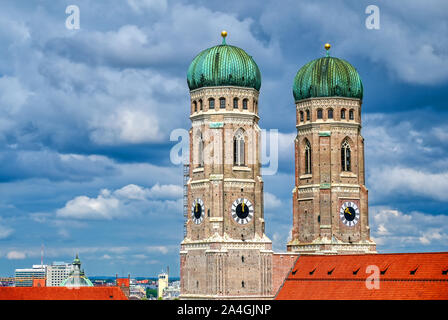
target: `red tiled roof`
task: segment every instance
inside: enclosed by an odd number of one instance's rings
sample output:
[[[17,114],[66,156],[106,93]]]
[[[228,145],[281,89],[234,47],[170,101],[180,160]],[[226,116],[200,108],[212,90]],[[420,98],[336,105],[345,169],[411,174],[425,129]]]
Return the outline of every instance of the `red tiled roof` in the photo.
[[[120,287],[130,287],[130,279],[128,278],[117,278],[116,281],[117,286]]]
[[[119,287],[83,287],[77,288],[55,287],[0,287],[0,300],[127,300],[127,298],[123,292]]]
[[[304,255],[300,256],[277,294],[276,300],[309,300],[313,299],[330,300],[370,300],[375,299],[396,300],[448,299],[448,252],[442,253],[409,253],[387,254],[339,255]],[[370,266],[377,266],[379,270],[379,289],[369,289],[366,284],[367,278],[371,276],[373,272],[366,269]]]

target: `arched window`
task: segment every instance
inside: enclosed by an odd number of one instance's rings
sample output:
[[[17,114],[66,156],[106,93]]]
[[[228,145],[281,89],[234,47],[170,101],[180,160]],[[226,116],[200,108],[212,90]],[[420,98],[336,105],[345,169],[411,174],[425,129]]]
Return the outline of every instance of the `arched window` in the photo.
[[[204,165],[204,141],[201,132],[198,132],[197,137],[198,144],[197,151],[197,161],[198,167],[203,167]]]
[[[351,171],[351,151],[350,146],[347,140],[344,140],[341,147],[341,167],[342,171]]]
[[[310,174],[312,173],[312,169],[311,152],[311,145],[310,143],[306,138],[305,143],[305,174]]]
[[[322,109],[318,109],[317,112],[317,119],[322,119],[323,118],[323,114]]]
[[[214,98],[210,98],[209,101],[209,109],[214,109],[215,107],[215,102]]]
[[[248,109],[248,99],[244,99],[243,102],[243,109]]]
[[[346,111],[347,110],[343,109],[341,111],[341,119],[346,119]]]
[[[354,120],[354,110],[352,109],[350,110],[349,111],[349,120]]]
[[[239,166],[244,166],[245,164],[245,148],[244,131],[240,128],[235,134],[233,143],[234,153],[234,165]]]
[[[310,111],[308,110],[306,110],[306,120],[309,121],[310,121]]]
[[[304,120],[304,115],[303,111],[300,111],[300,122],[303,122]]]
[[[194,112],[197,112],[197,103],[195,100],[193,103],[194,108]]]
[[[199,101],[199,108],[202,112],[203,108],[203,103],[202,99],[200,100]]]
[[[238,98],[234,98],[233,101],[233,107],[234,109],[238,109]]]
[[[328,109],[328,119],[333,119],[333,109],[329,108],[331,109]]]
[[[221,109],[225,109],[226,105],[226,100],[225,98],[221,98],[219,99],[220,103],[220,107]]]

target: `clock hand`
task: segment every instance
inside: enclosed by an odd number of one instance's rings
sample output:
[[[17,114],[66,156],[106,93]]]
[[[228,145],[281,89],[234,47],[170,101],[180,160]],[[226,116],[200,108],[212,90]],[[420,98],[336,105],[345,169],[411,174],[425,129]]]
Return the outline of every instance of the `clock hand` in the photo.
[[[344,211],[346,213],[350,214],[351,216],[351,213],[349,209],[348,210],[348,206]]]
[[[198,212],[198,203],[196,203],[195,206],[195,212]]]
[[[243,199],[242,206],[242,212],[244,212],[244,201]]]

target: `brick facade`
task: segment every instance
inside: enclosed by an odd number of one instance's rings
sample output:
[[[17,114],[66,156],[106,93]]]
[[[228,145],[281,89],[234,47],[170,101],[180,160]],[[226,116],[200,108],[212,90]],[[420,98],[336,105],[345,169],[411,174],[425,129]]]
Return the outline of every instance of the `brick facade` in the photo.
[[[246,299],[255,299],[272,298],[273,294],[272,273],[273,263],[271,242],[264,233],[263,196],[263,183],[260,171],[260,129],[258,125],[258,91],[250,88],[232,87],[207,87],[191,91],[191,114],[192,128],[190,132],[190,179],[188,183],[188,206],[192,211],[188,219],[186,228],[187,234],[181,245],[181,298],[186,299]],[[237,199],[243,199],[252,205],[253,215],[247,223],[239,223],[233,213],[234,204]],[[234,163],[234,137],[240,131],[244,132],[244,165]],[[202,218],[195,221],[193,211],[197,202],[203,203]],[[214,109],[210,108],[210,99],[214,99]],[[225,101],[222,109],[220,101],[223,97]],[[238,99],[237,109],[234,104],[234,98]]]
[[[311,98],[297,102],[296,107],[297,135],[295,141],[295,187],[293,191],[293,218],[292,239],[287,246],[287,250],[306,254],[373,253],[377,251],[375,244],[370,238],[370,231],[368,219],[368,192],[365,186],[364,155],[364,140],[361,135],[361,103],[359,99],[334,97],[330,98]],[[344,224],[339,213],[342,204],[348,201],[355,204],[359,209],[359,221],[354,225],[348,226]],[[342,170],[341,147],[346,140],[350,148],[350,170]],[[307,143],[311,148],[311,172],[307,172],[305,150]],[[329,110],[334,115],[329,118]],[[319,111],[322,116],[318,117]]]

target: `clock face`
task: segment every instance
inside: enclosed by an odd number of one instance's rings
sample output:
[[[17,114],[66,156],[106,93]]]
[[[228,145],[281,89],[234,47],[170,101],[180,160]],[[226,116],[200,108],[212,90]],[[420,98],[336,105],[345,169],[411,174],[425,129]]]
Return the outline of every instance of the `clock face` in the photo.
[[[204,204],[202,200],[198,198],[193,201],[193,204],[191,208],[191,215],[192,219],[195,224],[199,224],[203,221],[204,217]]]
[[[231,212],[233,219],[238,223],[243,225],[249,223],[253,217],[253,213],[254,211],[252,203],[248,200],[244,198],[238,198],[232,205]]]
[[[358,223],[360,215],[359,209],[356,203],[350,201],[346,201],[341,205],[340,212],[339,211],[341,220],[345,225],[350,227],[354,226]]]

